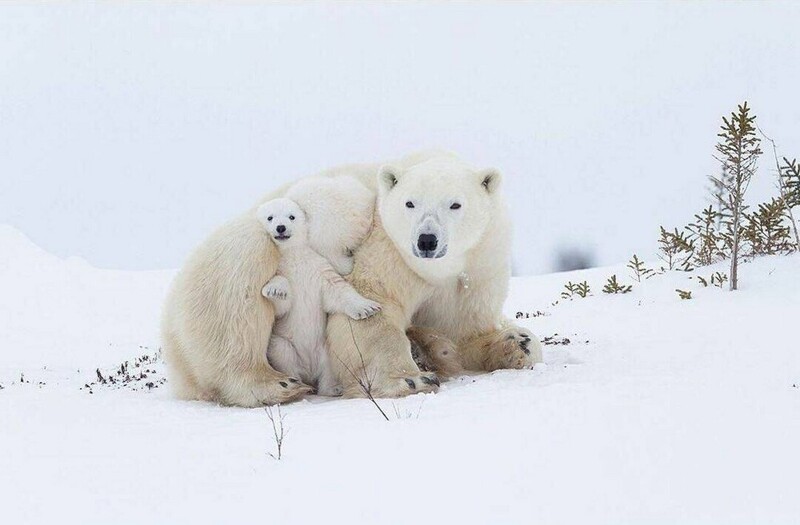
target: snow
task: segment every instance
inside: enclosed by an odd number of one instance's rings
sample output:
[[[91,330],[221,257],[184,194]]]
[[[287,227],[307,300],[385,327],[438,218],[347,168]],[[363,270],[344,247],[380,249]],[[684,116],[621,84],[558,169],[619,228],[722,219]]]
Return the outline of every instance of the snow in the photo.
[[[613,272],[623,284],[633,282],[624,265],[513,280],[506,314],[542,311],[545,315],[518,321],[542,337],[569,338],[569,344],[545,346],[545,364],[531,371],[505,371],[461,378],[444,384],[439,393],[379,401],[392,420],[386,423],[368,401],[311,399],[283,407],[288,430],[281,462],[268,456],[275,450],[265,412],[174,400],[164,386],[145,387],[143,382],[162,377],[163,364],[141,366],[156,370],[146,380],[114,385],[97,385],[96,367],[106,379],[124,361],[158,351],[157,318],[172,272],[130,272],[97,270],[78,260],[61,260],[40,250],[12,228],[0,227],[0,516],[4,523],[219,523],[260,516],[270,523],[407,523],[417,521],[449,523],[796,523],[800,514],[797,479],[800,474],[800,353],[793,333],[800,309],[800,260],[799,256],[760,258],[741,267],[741,291],[704,288],[689,273],[668,273],[634,285],[630,294],[609,296],[599,290]],[[587,279],[595,294],[585,299],[559,300],[562,284]],[[680,300],[674,289],[692,290],[692,300]],[[722,266],[700,270],[705,278]]]

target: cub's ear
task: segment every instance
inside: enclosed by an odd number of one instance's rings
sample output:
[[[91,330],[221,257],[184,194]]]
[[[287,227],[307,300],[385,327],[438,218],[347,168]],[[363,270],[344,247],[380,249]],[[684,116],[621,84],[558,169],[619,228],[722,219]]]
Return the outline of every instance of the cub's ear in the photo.
[[[378,188],[381,193],[388,193],[397,183],[401,174],[397,167],[390,165],[385,165],[380,168],[378,175]]]
[[[502,177],[499,171],[493,168],[489,168],[478,171],[478,176],[481,186],[490,194],[495,193],[499,187],[502,180]]]

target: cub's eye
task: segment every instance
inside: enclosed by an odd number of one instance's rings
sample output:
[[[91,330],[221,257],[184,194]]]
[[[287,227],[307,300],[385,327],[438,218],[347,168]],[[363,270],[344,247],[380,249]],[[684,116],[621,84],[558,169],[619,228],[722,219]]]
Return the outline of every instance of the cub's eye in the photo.
[[[272,218],[274,217],[270,216],[267,218],[268,222],[270,222],[274,219]]]
[[[295,216],[294,215],[290,215],[289,218],[292,222],[293,221],[295,220]]]
[[[409,208],[413,208],[415,207],[413,203],[414,202],[408,201],[405,204],[406,207]]]
[[[451,210],[456,210],[461,208],[461,204],[456,202],[457,203],[453,203],[450,207]]]

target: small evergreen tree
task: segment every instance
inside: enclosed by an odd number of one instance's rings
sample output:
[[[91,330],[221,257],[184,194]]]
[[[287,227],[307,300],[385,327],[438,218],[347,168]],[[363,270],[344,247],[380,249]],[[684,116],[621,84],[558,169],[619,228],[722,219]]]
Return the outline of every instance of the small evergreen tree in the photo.
[[[721,214],[714,209],[713,205],[710,205],[700,213],[695,215],[695,222],[687,225],[686,229],[690,232],[689,237],[694,246],[693,257],[693,263],[697,266],[706,266],[717,262],[725,257],[726,236],[718,231]]]
[[[582,298],[586,298],[587,296],[591,294],[590,287],[587,281],[575,284],[570,281],[563,287],[567,290],[561,293],[562,298],[567,299],[572,299],[576,295]]]
[[[617,280],[616,275],[612,275],[602,289],[603,293],[610,294],[624,294],[632,291],[632,285],[620,285]]]
[[[749,256],[761,255],[786,254],[795,250],[796,246],[792,239],[788,220],[787,209],[782,198],[773,198],[770,202],[759,204],[757,211],[751,214],[745,214],[745,223],[742,233],[743,238],[747,243],[750,249]]]
[[[795,160],[790,161],[785,157],[783,157],[783,165],[780,164],[777,150],[777,146],[774,140],[765,134],[760,128],[759,130],[762,136],[772,144],[773,156],[777,169],[778,183],[781,197],[784,201],[791,229],[793,233],[795,249],[800,249],[800,231],[798,231],[798,226],[793,214],[792,208],[800,204],[800,166],[797,166]]]
[[[722,288],[723,284],[729,280],[726,274],[719,272],[715,272],[711,277],[711,284],[720,288]]]
[[[783,159],[784,164],[780,168],[780,174],[783,188],[785,189],[785,200],[788,208],[792,208],[800,206],[800,166],[795,159],[789,160],[785,157]]]
[[[782,196],[785,202],[789,219],[793,230],[796,250],[800,250],[800,231],[798,228],[798,224],[793,215],[793,208],[800,207],[800,168],[795,159],[789,161],[785,156],[783,159],[784,164],[778,166],[779,174],[779,180]]]
[[[724,186],[731,215],[730,226],[731,246],[730,290],[738,290],[738,265],[740,254],[740,245],[744,207],[744,197],[757,166],[758,158],[762,152],[760,148],[760,139],[756,136],[755,117],[750,115],[750,109],[745,101],[729,118],[723,117],[722,131],[717,135],[721,139],[716,148],[718,154],[717,159],[730,173],[730,181],[719,181]]]
[[[627,268],[632,269],[633,275],[637,282],[641,282],[642,278],[648,279],[655,274],[654,270],[646,268],[641,260],[640,261],[635,253],[629,262],[628,261]]]
[[[660,226],[659,251],[659,258],[668,265],[666,269],[671,270],[688,271],[692,271],[693,267],[691,261],[694,255],[694,240],[690,239],[686,232],[681,232],[676,228],[671,233]]]

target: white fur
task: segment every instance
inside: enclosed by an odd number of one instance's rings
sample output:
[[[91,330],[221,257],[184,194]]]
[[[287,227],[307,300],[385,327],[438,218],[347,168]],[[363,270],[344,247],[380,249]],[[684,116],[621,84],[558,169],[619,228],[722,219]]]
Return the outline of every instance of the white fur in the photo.
[[[275,304],[276,318],[267,352],[268,361],[276,370],[299,378],[305,383],[316,387],[319,394],[328,396],[339,395],[341,391],[330,365],[328,352],[325,346],[326,313],[342,313],[353,319],[363,319],[380,311],[380,305],[361,296],[338,274],[327,260],[311,248],[310,228],[304,211],[292,199],[280,198],[269,201],[258,208],[257,217],[273,239],[281,254],[278,266],[278,274],[264,286],[261,293]],[[318,220],[332,210],[319,207]],[[317,239],[317,245],[336,246],[331,243],[325,244],[326,239]],[[354,245],[361,241],[351,234],[348,238]],[[343,252],[334,254],[344,260],[351,259]],[[353,230],[343,223],[341,231]],[[319,227],[315,236],[323,235]]]
[[[527,367],[542,358],[537,344],[525,356],[510,341],[520,340],[524,332],[502,317],[502,306],[508,288],[511,227],[497,186],[498,178],[483,187],[482,170],[474,170],[450,154],[434,151],[412,155],[389,164],[397,173],[397,192],[386,186],[379,164],[347,165],[323,172],[332,188],[361,185],[368,189],[367,209],[372,205],[381,185],[381,212],[373,215],[371,209],[354,212],[344,223],[365,224],[372,228],[364,244],[356,250],[354,271],[348,278],[363,295],[381,303],[384,311],[368,319],[350,324],[337,313],[328,317],[328,345],[338,358],[357,365],[363,358],[369,369],[375,395],[404,395],[412,392],[404,379],[412,378],[419,387],[420,372],[411,358],[409,343],[404,331],[411,323],[432,329],[455,343],[465,368],[472,370]],[[204,399],[244,406],[287,402],[303,396],[307,390],[270,366],[264,354],[264,344],[270,338],[275,312],[274,304],[261,296],[262,287],[276,275],[281,256],[255,215],[255,206],[214,233],[192,254],[175,280],[164,306],[162,341],[171,384],[182,399]],[[436,226],[446,231],[448,254],[435,260],[415,257],[411,241],[424,226],[413,213],[408,215],[403,203],[409,198],[424,201],[425,210],[436,216]],[[459,220],[443,204],[457,197],[467,203]],[[336,255],[337,250],[352,247],[346,239],[319,250]],[[292,185],[272,191],[262,202],[287,195]],[[346,384],[345,395],[363,395],[358,389]],[[299,193],[309,178],[294,185]],[[324,205],[326,199],[311,199],[311,204]],[[308,206],[302,195],[294,196],[302,206]],[[310,231],[317,217],[309,211]],[[362,341],[360,356],[353,340]],[[321,220],[323,236],[337,231],[326,231]],[[348,373],[338,370],[342,382]]]
[[[400,396],[415,392],[436,390],[430,377],[418,369],[411,356],[406,330],[412,326],[428,328],[455,342],[463,366],[470,370],[493,370],[501,368],[526,368],[541,360],[540,346],[530,332],[515,326],[502,316],[502,306],[508,290],[511,227],[500,191],[501,175],[494,169],[475,169],[451,155],[434,154],[383,166],[374,177],[379,194],[374,231],[356,254],[354,270],[350,278],[356,289],[385,306],[380,314],[351,328],[341,316],[333,315],[328,319],[328,343],[331,351],[347,363],[347,367],[333,363],[348,396],[364,395],[358,384],[348,378],[348,368],[360,368],[372,379],[373,395]],[[420,250],[419,243],[422,234],[436,236],[437,244],[435,250]]]
[[[375,200],[374,194],[355,178],[348,176],[339,176],[334,179],[326,177],[311,177],[300,180],[288,189],[286,197],[296,202],[307,216],[309,246],[328,260],[339,274],[347,276],[353,269],[353,254],[367,236],[371,227]]]

